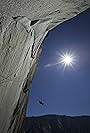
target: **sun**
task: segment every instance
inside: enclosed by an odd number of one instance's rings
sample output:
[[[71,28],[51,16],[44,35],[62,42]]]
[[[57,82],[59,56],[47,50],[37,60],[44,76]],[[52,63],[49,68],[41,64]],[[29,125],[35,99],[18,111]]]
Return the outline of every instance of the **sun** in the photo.
[[[59,63],[60,61],[60,65],[61,63],[64,68],[64,70],[67,68],[74,68],[74,66],[76,62],[76,58],[74,54],[70,51],[68,52],[63,52],[60,54]]]
[[[78,64],[77,59],[77,54],[73,51],[74,52],[70,51],[62,51],[58,52],[57,50],[58,57],[57,55],[57,62],[55,63],[50,63],[45,65],[44,67],[46,68],[56,66],[58,65],[59,66],[62,68],[64,69],[62,70],[66,70],[68,68],[75,70],[75,65]]]
[[[64,57],[63,62],[67,65],[71,64],[72,62],[72,58],[68,55]]]

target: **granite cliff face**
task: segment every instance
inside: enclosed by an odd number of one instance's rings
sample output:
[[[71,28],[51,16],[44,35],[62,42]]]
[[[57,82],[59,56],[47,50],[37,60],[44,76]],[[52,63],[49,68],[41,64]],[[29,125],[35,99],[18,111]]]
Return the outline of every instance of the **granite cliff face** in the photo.
[[[26,119],[25,126],[25,133],[90,133],[90,116],[85,116],[71,117],[67,116],[51,115],[45,115],[47,116],[35,117],[29,117],[31,118],[27,117]]]
[[[28,90],[30,87],[35,69],[37,65],[39,57],[42,47],[42,43],[49,30],[50,30],[59,24],[77,15],[85,10],[90,7],[90,0],[36,0],[3,0],[1,1],[0,2],[0,133],[19,133],[21,129],[23,123],[27,100],[28,98]]]

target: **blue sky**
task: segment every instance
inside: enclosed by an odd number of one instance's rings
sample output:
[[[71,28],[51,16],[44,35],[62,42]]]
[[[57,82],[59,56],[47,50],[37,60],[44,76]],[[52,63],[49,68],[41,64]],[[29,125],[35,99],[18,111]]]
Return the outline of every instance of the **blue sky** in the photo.
[[[38,116],[48,114],[72,115],[74,116],[79,115],[90,115],[90,9],[87,10],[76,17],[65,22],[53,29],[49,34],[45,40],[43,46],[42,54],[41,54],[39,63],[37,69],[37,70],[32,83],[32,87],[30,91],[28,104],[26,116]],[[57,53],[60,53],[60,51],[66,52],[71,51],[76,57],[76,61],[74,65],[73,64],[74,70],[70,67],[67,67],[65,71],[64,72],[63,67],[61,64],[54,66],[48,67],[44,67],[48,64],[52,64],[57,63],[60,57],[61,56]],[[45,104],[46,105],[42,106],[38,103],[38,99],[44,102]]]

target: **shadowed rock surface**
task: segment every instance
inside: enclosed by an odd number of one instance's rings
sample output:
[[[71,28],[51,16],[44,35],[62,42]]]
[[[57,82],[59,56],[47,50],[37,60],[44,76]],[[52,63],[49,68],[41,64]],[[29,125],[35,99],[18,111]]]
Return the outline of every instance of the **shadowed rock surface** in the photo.
[[[25,127],[25,133],[90,133],[90,116],[83,116],[71,117],[67,116],[51,115],[45,115],[47,116],[33,117],[28,117],[26,118]]]
[[[28,91],[30,87],[37,64],[42,47],[41,45],[43,41],[49,30],[50,30],[59,24],[77,15],[90,7],[90,0],[1,0],[0,3],[0,133],[20,133],[21,128],[23,124],[24,117],[26,109],[26,106],[28,98]]]

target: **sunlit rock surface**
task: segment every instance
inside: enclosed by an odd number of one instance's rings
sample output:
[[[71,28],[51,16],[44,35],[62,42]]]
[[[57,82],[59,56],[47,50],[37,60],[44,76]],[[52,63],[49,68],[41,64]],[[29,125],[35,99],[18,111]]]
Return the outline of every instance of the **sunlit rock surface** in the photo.
[[[25,133],[90,133],[90,116],[85,116],[71,117],[67,116],[51,115],[46,115],[48,116],[34,117],[28,117],[26,118],[25,127]]]
[[[24,118],[28,96],[28,90],[30,87],[35,69],[36,68],[40,52],[41,52],[42,45],[41,44],[48,32],[50,30],[59,24],[73,17],[90,7],[90,0],[3,0],[1,1],[0,2],[0,133],[19,133],[21,129]]]

